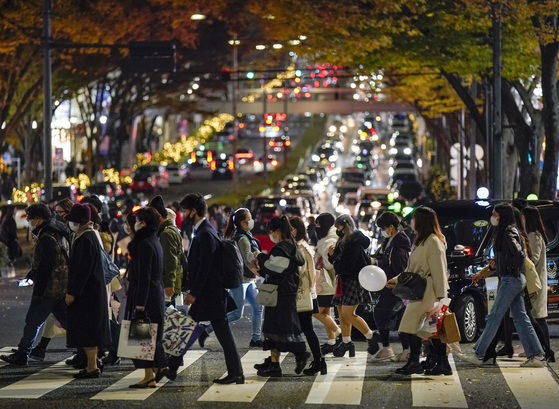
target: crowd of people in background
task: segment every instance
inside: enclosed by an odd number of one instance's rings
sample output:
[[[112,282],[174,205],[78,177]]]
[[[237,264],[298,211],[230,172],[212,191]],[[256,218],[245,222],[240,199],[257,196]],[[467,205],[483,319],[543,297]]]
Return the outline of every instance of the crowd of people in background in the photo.
[[[395,214],[386,210],[375,221],[382,241],[376,253],[370,254],[371,240],[357,228],[351,216],[323,213],[305,221],[299,217],[277,216],[268,221],[266,231],[274,245],[268,253],[262,252],[259,240],[253,236],[254,220],[249,209],[214,205],[208,207],[201,193],[187,194],[180,202],[165,203],[161,196],[154,197],[146,207],[125,213],[121,221],[94,194],[75,204],[68,199],[47,204],[37,203],[27,207],[27,221],[34,245],[31,271],[27,277],[35,282],[21,341],[14,353],[0,357],[9,364],[26,365],[29,359],[43,360],[56,326],[66,330],[68,347],[76,349],[76,355],[65,363],[81,370],[74,378],[99,378],[105,365],[119,364],[118,343],[121,320],[143,317],[158,325],[154,360],[134,360],[135,367],[145,369],[144,379],[130,388],[154,388],[163,377],[174,380],[183,361],[183,356],[166,356],[161,342],[166,307],[188,307],[188,315],[205,326],[198,342],[202,349],[211,333],[216,336],[223,349],[228,375],[213,382],[224,384],[246,382],[231,324],[245,315],[245,299],[251,306],[251,339],[248,347],[270,351],[270,356],[255,366],[260,377],[282,377],[281,353],[292,353],[296,359],[295,373],[310,375],[327,373],[326,355],[354,357],[356,348],[351,336],[353,327],[367,339],[367,363],[389,361],[406,362],[396,373],[403,374],[452,375],[447,346],[436,336],[426,342],[417,335],[423,319],[438,312],[448,293],[446,242],[435,212],[428,207],[416,208],[408,226]],[[528,359],[521,366],[538,367],[555,358],[550,346],[545,291],[527,294],[525,271],[532,266],[545,283],[545,246],[548,240],[537,208],[516,203],[503,203],[495,207],[491,219],[494,255],[487,267],[473,277],[473,281],[497,274],[500,284],[495,304],[488,314],[486,328],[472,350],[457,355],[463,361],[477,365],[494,363],[497,356],[512,355],[512,331],[516,328]],[[237,288],[225,289],[220,280],[220,239],[236,243],[243,261],[243,281]],[[427,282],[422,300],[402,300],[392,292],[403,272],[417,274]],[[5,206],[0,221],[0,239],[7,245],[12,262],[19,254],[13,206]],[[115,277],[107,284],[104,257],[114,258],[116,243],[126,237],[129,262],[125,273]],[[376,264],[386,273],[387,287],[373,294],[361,286],[358,273],[369,264]],[[356,311],[358,306],[372,303],[376,297],[374,313],[375,333]],[[275,299],[264,307],[258,300],[260,282],[275,293]],[[390,332],[397,330],[403,351],[395,354],[390,343]],[[324,326],[327,337],[321,345],[313,325],[313,316]],[[43,325],[43,337],[33,346]],[[504,347],[496,351],[498,341],[504,340]],[[420,363],[422,351],[429,357]]]

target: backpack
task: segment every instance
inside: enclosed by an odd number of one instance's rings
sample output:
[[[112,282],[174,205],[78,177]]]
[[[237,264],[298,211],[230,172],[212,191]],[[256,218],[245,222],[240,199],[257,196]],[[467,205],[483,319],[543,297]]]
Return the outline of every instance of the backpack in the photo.
[[[229,289],[237,288],[242,284],[243,280],[244,263],[236,242],[232,240],[218,238],[219,242],[218,247],[218,251],[219,257],[217,257],[218,263],[220,268],[218,269],[221,282],[224,288]]]
[[[110,256],[104,249],[100,247],[100,249],[102,256],[102,267],[104,275],[104,281],[106,285],[110,284],[113,279],[120,274],[120,270],[116,264],[112,260]]]
[[[52,271],[46,288],[45,289],[44,295],[57,297],[65,295],[67,291],[69,264],[68,244],[63,238],[58,239],[54,236],[50,234],[45,234],[44,237],[54,240],[58,248],[55,258],[55,264]]]

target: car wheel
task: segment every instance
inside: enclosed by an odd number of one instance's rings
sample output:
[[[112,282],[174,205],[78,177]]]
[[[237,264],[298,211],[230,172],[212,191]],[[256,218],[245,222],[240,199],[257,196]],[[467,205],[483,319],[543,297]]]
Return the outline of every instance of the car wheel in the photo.
[[[459,299],[456,304],[455,311],[461,336],[461,342],[470,343],[476,340],[478,336],[480,324],[480,315],[478,312],[476,301],[472,295],[466,294]]]

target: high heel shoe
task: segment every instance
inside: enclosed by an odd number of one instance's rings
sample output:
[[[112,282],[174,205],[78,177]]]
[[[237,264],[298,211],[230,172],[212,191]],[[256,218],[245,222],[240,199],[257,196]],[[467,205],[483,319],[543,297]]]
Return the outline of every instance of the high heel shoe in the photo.
[[[513,345],[506,345],[496,351],[496,355],[497,357],[504,356],[508,356],[508,358],[512,358],[514,354],[514,348],[511,346]]]
[[[351,357],[355,357],[355,345],[353,341],[351,341],[347,343],[343,342],[341,344],[337,345],[332,354],[336,357],[343,357],[348,350],[349,352],[349,356]]]
[[[492,364],[495,365],[496,365],[497,352],[494,350],[490,351],[486,351],[486,353],[482,360],[482,363],[485,363],[491,360],[491,359],[493,360]]]
[[[303,370],[304,375],[314,375],[320,372],[322,376],[327,374],[327,366],[326,362],[324,358],[321,358],[321,359],[317,361],[313,361],[313,362],[309,368]]]

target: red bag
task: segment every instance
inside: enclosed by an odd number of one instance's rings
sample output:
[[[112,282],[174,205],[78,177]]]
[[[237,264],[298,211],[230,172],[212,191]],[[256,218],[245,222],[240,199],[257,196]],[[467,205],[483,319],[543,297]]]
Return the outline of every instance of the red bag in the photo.
[[[343,295],[342,282],[341,276],[337,276],[337,282],[336,289],[334,297],[340,297]]]

